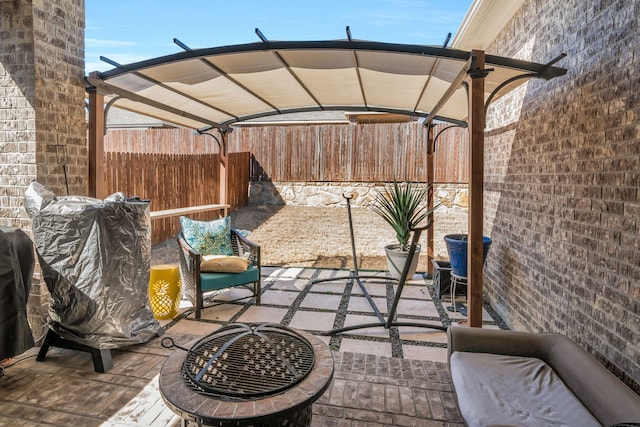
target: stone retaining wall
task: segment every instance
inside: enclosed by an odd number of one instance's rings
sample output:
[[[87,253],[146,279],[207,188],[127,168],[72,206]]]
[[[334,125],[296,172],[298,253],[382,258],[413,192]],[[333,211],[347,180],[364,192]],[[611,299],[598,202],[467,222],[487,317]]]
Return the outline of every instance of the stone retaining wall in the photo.
[[[378,193],[385,188],[381,185],[370,183],[327,183],[305,182],[277,182],[263,181],[250,183],[249,198],[249,204],[260,205],[288,205],[326,207],[343,207],[345,202],[343,194],[352,193],[351,205],[355,207],[365,207],[371,204]],[[435,184],[434,189],[434,198],[436,203],[441,203],[443,208],[450,209],[468,209],[468,189],[466,184]]]

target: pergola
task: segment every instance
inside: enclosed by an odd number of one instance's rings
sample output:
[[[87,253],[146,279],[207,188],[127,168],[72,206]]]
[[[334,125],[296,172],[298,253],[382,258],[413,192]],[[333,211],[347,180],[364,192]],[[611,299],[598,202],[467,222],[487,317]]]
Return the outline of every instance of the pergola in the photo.
[[[126,65],[111,64],[116,67],[106,72],[93,72],[87,78],[89,97],[89,179],[90,195],[103,197],[102,163],[105,115],[111,105],[117,102],[118,107],[193,129],[201,133],[217,128],[221,138],[221,203],[226,195],[226,136],[234,123],[277,114],[328,110],[388,112],[420,117],[426,127],[439,120],[469,128],[469,151],[468,325],[482,327],[483,211],[484,162],[483,158],[486,109],[490,103],[531,78],[550,79],[565,74],[567,70],[553,66],[563,55],[543,64],[486,54],[483,50],[462,50],[443,47],[395,44],[352,40],[347,28],[348,40],[322,41],[269,41],[256,29],[262,42],[193,50],[176,40],[183,52]],[[433,136],[430,131],[427,182],[433,182]]]

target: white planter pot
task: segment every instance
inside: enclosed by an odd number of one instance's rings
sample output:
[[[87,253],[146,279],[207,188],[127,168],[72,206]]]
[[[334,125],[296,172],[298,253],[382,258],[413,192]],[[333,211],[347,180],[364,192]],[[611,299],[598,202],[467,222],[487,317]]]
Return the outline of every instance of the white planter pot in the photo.
[[[409,253],[408,251],[401,251],[398,244],[385,246],[385,250],[387,257],[387,265],[391,276],[396,279],[400,279],[407,258]],[[407,277],[407,279],[410,279],[416,271],[421,247],[417,246]]]

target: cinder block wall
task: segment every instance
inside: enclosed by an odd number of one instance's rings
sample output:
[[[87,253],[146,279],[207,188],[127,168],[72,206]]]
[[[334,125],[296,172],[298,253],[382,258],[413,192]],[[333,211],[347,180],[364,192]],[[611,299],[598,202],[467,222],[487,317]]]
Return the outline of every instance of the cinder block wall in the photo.
[[[488,116],[485,153],[485,230],[494,240],[485,268],[485,288],[488,297],[510,326],[519,330],[561,332],[574,339],[637,390],[640,379],[640,126],[640,1],[601,1],[529,0],[525,4],[486,52],[545,63],[563,51],[569,56],[557,64],[569,69],[566,76],[550,81],[533,81],[491,107]]]
[[[84,106],[84,0],[16,0],[8,2],[0,2],[0,224],[31,231],[31,223],[23,207],[24,193],[30,182],[37,180],[58,194],[67,194],[63,164],[66,165],[68,186],[71,194],[87,194],[86,128]],[[29,300],[29,319],[36,339],[42,334],[48,307],[46,287],[36,275]]]

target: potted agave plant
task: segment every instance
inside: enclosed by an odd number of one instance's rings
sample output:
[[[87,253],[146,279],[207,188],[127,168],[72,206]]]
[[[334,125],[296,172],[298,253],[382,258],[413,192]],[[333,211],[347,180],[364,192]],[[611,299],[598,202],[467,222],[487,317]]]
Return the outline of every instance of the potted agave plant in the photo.
[[[411,230],[431,214],[439,205],[429,209],[423,203],[424,199],[431,187],[409,182],[400,183],[396,181],[386,185],[383,191],[378,194],[370,208],[384,219],[395,231],[398,243],[385,246],[388,268],[392,277],[399,279],[402,273],[408,254],[410,243]],[[410,277],[416,272],[420,248],[418,245],[407,277]]]

